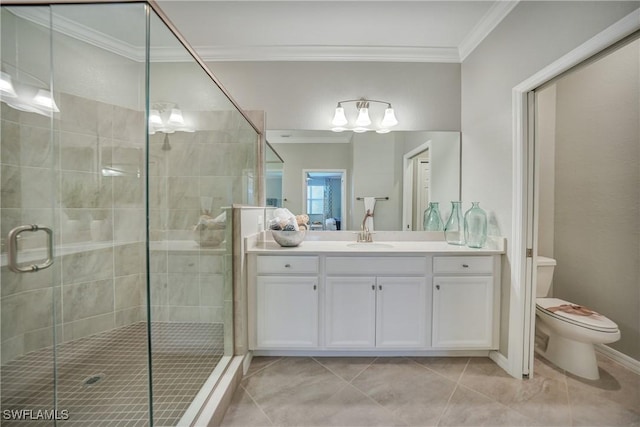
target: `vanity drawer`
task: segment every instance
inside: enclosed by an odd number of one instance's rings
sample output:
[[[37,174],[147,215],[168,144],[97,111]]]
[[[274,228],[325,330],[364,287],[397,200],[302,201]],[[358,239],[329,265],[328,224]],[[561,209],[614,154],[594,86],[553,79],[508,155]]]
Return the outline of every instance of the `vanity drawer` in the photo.
[[[433,270],[434,274],[493,274],[493,257],[489,256],[451,256],[449,257],[434,257],[433,262]]]
[[[291,273],[298,274],[302,274],[306,273],[311,274],[318,274],[318,256],[257,256],[256,266],[258,274],[287,274]]]
[[[327,257],[326,262],[326,274],[331,275],[414,275],[422,275],[426,274],[426,257]]]

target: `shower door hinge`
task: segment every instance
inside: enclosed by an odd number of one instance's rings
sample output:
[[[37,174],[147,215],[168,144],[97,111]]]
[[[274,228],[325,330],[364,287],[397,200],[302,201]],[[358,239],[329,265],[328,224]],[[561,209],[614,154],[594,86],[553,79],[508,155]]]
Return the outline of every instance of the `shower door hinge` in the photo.
[[[526,257],[528,258],[532,258],[533,256],[533,249],[531,248],[527,248],[526,251]]]

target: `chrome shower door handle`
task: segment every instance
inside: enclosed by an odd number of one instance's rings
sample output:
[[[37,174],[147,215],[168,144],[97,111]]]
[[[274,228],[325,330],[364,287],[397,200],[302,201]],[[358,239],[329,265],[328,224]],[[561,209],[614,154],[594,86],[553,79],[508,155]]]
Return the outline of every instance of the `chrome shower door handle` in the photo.
[[[31,225],[24,225],[13,228],[8,234],[7,242],[8,246],[8,266],[10,270],[17,273],[34,272],[50,267],[53,263],[53,232],[49,227],[33,224]],[[47,233],[47,257],[43,263],[39,264],[34,264],[23,266],[18,265],[17,254],[18,256],[18,236],[25,231],[35,232],[40,231]]]

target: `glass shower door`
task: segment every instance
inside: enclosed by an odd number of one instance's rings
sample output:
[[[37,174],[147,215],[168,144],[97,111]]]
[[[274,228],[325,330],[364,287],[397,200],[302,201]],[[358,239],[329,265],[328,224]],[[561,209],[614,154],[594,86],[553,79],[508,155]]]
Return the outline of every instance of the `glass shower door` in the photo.
[[[145,178],[146,7],[143,3],[115,4],[61,4],[48,7],[18,6],[2,7],[1,177],[0,225],[2,229],[1,312],[1,377],[2,425],[11,425],[14,420],[44,420],[46,425],[74,422],[81,425],[124,422],[129,425],[149,425],[150,419],[148,338],[146,325]],[[48,233],[26,227],[14,229],[32,223],[52,229],[54,264],[44,269],[49,248]],[[16,240],[18,266],[40,265],[31,272],[17,273],[10,267],[11,239]]]
[[[20,16],[25,9],[1,7],[1,36],[0,127],[0,236],[2,265],[0,270],[1,302],[0,376],[1,416],[2,425],[18,424],[36,420],[48,420],[67,417],[66,412],[55,413],[55,384],[56,371],[54,347],[56,340],[56,319],[61,297],[60,274],[60,257],[53,258],[52,247],[60,238],[56,225],[56,166],[59,160],[56,155],[53,125],[56,106],[51,101],[51,46],[49,42],[49,7],[32,7],[31,12],[41,17],[45,25],[38,25]]]

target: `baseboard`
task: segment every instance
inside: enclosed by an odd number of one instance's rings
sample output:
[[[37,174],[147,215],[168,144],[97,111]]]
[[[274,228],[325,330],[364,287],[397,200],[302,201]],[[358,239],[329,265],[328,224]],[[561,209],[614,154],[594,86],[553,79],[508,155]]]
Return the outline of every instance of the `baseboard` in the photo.
[[[226,411],[238,386],[243,375],[243,361],[246,356],[234,356],[228,366],[222,377],[209,397],[198,416],[190,426],[207,426],[211,427],[220,425],[224,417]]]
[[[518,376],[511,372],[511,367],[507,358],[498,351],[490,351],[489,354],[489,358],[507,373],[515,378],[522,379],[522,373],[520,372]]]
[[[243,375],[247,375],[245,374],[247,373],[253,358],[253,351],[248,351],[245,355],[245,357],[243,363]]]
[[[411,350],[377,350],[373,351],[363,350],[253,350],[253,356],[279,356],[302,357],[488,357],[491,351],[489,350],[423,350],[419,351]]]
[[[637,374],[640,375],[640,361],[634,359],[622,353],[621,352],[603,344],[596,344],[595,347],[596,351],[604,355],[628,369]]]

